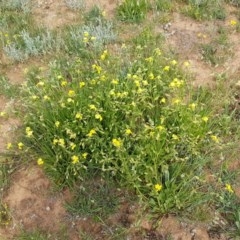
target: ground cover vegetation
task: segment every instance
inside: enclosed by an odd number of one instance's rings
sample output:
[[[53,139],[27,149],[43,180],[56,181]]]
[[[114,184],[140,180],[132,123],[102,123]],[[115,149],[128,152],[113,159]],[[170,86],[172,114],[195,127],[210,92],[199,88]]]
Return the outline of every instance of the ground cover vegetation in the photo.
[[[60,30],[47,30],[43,27],[35,27],[31,12],[35,5],[28,1],[13,0],[8,2],[0,1],[0,46],[4,55],[10,60],[11,64],[24,63],[30,59],[44,56],[49,61],[46,68],[29,66],[24,72],[25,82],[20,85],[12,85],[3,71],[0,76],[1,87],[0,94],[17,104],[12,112],[1,111],[0,121],[4,121],[13,116],[19,116],[22,121],[17,140],[6,143],[6,151],[0,154],[1,168],[0,187],[4,190],[8,184],[8,177],[17,166],[28,156],[28,161],[35,162],[53,182],[59,191],[67,187],[74,191],[75,199],[66,207],[71,214],[93,215],[98,222],[116,209],[119,203],[115,196],[121,196],[121,189],[127,189],[144,210],[155,216],[173,214],[199,220],[210,209],[219,213],[226,222],[221,230],[230,237],[240,237],[240,214],[239,197],[235,190],[239,169],[229,170],[228,165],[237,158],[239,138],[239,124],[238,109],[231,104],[236,100],[237,87],[228,86],[227,78],[224,74],[216,76],[214,89],[192,86],[194,79],[189,70],[190,61],[180,61],[176,55],[167,49],[163,35],[155,32],[150,23],[146,23],[149,14],[155,14],[160,21],[159,14],[170,14],[178,9],[180,13],[199,21],[224,20],[227,16],[224,6],[235,6],[238,12],[240,1],[202,0],[171,1],[125,0],[118,4],[114,20],[106,17],[104,10],[96,6],[87,12],[84,1],[65,1],[68,8],[83,15],[79,23],[64,27]],[[224,62],[229,43],[227,37],[228,32],[239,32],[239,21],[232,19],[227,27],[218,29],[218,35],[209,42],[200,46],[202,52],[203,60],[215,66]],[[124,26],[137,23],[142,25],[135,37],[125,40],[119,37]],[[12,221],[10,211],[3,201],[0,208],[0,224],[5,225]],[[32,233],[23,232],[18,239],[48,239],[48,235],[36,231]],[[98,179],[100,183],[94,185],[91,179]],[[115,198],[103,198],[111,193]]]

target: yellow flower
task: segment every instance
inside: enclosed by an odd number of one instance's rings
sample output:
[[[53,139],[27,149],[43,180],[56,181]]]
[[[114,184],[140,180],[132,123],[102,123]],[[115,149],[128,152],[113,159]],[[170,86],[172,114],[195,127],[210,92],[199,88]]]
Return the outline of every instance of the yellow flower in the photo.
[[[143,90],[142,88],[138,88],[137,93],[140,94],[144,91]]]
[[[105,60],[108,54],[107,50],[103,50],[105,51],[103,53],[100,57],[101,60]]]
[[[58,144],[62,147],[64,148],[65,146],[65,140],[62,138],[58,140]]]
[[[24,74],[26,75],[28,72],[28,68],[24,68],[23,71]]]
[[[131,79],[132,77],[132,75],[128,73],[127,75],[127,79]]]
[[[73,164],[75,164],[79,162],[79,157],[75,155],[74,154],[71,158]]]
[[[211,137],[212,141],[213,141],[217,143],[219,143],[219,138],[215,135],[211,135]]]
[[[109,94],[111,95],[109,96],[115,96],[116,94],[114,90],[112,90],[114,89],[110,90]]]
[[[112,140],[112,144],[117,148],[120,148],[122,144],[121,140],[113,138],[115,139]]]
[[[24,145],[22,142],[19,142],[18,145],[18,149],[21,150],[22,150],[22,149]]]
[[[93,78],[90,82],[91,85],[96,85],[97,81],[94,79]]]
[[[189,67],[190,65],[191,64],[187,61],[186,61],[183,63],[184,67]]]
[[[237,25],[237,21],[235,20],[231,20],[230,23],[231,26],[233,26]]]
[[[33,136],[33,132],[30,127],[26,127],[26,131],[25,129],[27,137],[32,137]]]
[[[79,83],[79,87],[82,88],[85,86],[85,82],[80,81],[82,82]]]
[[[105,11],[101,11],[103,12],[101,13],[104,18],[106,16],[106,12]]]
[[[65,103],[61,102],[60,105],[63,109],[64,108],[66,107]]]
[[[81,120],[82,118],[82,114],[81,113],[77,113],[75,116],[76,119]]]
[[[76,95],[74,90],[69,90],[68,93],[69,98],[70,97],[74,97]]]
[[[174,100],[173,98],[172,103],[177,105],[181,103],[181,100],[177,98],[175,99]]]
[[[71,150],[74,150],[76,148],[76,144],[71,142],[70,144]]]
[[[31,99],[35,100],[38,99],[38,96],[34,95],[30,97],[32,98]]]
[[[202,117],[202,119],[204,122],[208,122],[209,118],[207,116],[203,116],[205,117]]]
[[[157,192],[161,191],[163,186],[160,184],[155,184],[154,187],[155,191]]]
[[[98,112],[96,115],[95,113],[95,118],[101,121],[102,121],[103,118],[102,117]]]
[[[152,130],[149,132],[149,136],[152,137],[153,137],[155,133],[156,132]]]
[[[172,65],[176,65],[177,63],[177,61],[176,60],[172,60],[171,63]]]
[[[89,39],[86,37],[84,37],[83,40],[84,43],[88,43]]]
[[[54,139],[53,142],[54,146],[55,145],[60,141],[58,139]]]
[[[67,81],[62,81],[61,84],[62,88],[63,87],[67,85]]]
[[[96,105],[90,104],[89,107],[90,110],[92,110],[96,111],[98,109],[94,106]]]
[[[170,70],[170,66],[166,66],[162,69],[165,71],[169,71]]]
[[[37,86],[44,86],[46,84],[42,81],[39,81],[37,84]]]
[[[153,80],[155,77],[153,73],[150,73],[148,76],[150,80]]]
[[[144,84],[142,85],[147,86],[148,85],[148,81],[145,80],[141,82]]]
[[[39,166],[43,165],[44,164],[44,160],[42,158],[38,158],[37,163]]]
[[[159,131],[163,131],[165,129],[164,126],[160,125],[156,127]]]
[[[166,103],[166,99],[164,98],[163,97],[160,101],[160,103]]]
[[[46,95],[43,97],[45,101],[51,100],[50,99],[50,97]]]
[[[122,49],[126,49],[127,48],[125,43],[124,42],[121,46]]]
[[[89,137],[91,137],[96,134],[96,130],[94,129],[90,130],[90,132],[86,135]]]
[[[157,48],[153,51],[157,54],[156,55],[160,56],[161,54],[161,50],[158,48]]]
[[[126,129],[125,132],[126,135],[131,135],[132,133],[131,129]]]
[[[88,155],[89,154],[85,152],[85,153],[82,154],[82,156],[85,160],[86,159]]]
[[[182,80],[180,80],[176,78],[172,79],[174,80],[168,85],[173,88],[175,87],[179,88],[180,87],[184,84],[184,81]]]
[[[191,103],[189,106],[192,111],[194,111],[196,108],[196,104],[195,103]]]
[[[105,75],[101,75],[100,80],[102,81],[106,81],[106,76]]]
[[[89,37],[89,33],[85,31],[83,35],[85,36],[83,37]]]
[[[95,64],[93,64],[92,67],[95,71],[96,70],[97,73],[100,74],[102,70],[103,69],[99,66]]]
[[[12,148],[12,143],[7,143],[7,148],[8,150]]]
[[[149,58],[145,58],[146,63],[147,62],[152,63],[154,59],[152,58],[154,57],[147,57]]]
[[[6,116],[6,112],[0,112],[0,117],[2,117]]]
[[[118,85],[119,81],[117,79],[113,79],[111,82],[112,84],[117,85]]]
[[[72,98],[68,98],[67,101],[69,103],[74,103],[74,100]]]
[[[226,184],[225,186],[225,190],[226,190],[231,193],[235,193],[234,192],[231,185],[230,184]]]
[[[178,140],[179,138],[177,135],[173,134],[172,137],[173,140]]]
[[[137,87],[140,87],[140,82],[137,80],[134,81],[134,82]]]
[[[60,124],[59,120],[58,122],[57,120],[55,123],[56,128],[58,128]]]

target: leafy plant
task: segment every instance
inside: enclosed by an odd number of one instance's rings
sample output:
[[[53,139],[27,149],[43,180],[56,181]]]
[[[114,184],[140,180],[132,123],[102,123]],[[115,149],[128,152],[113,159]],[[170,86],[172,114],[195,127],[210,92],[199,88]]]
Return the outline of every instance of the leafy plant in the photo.
[[[90,180],[86,179],[78,188],[74,190],[75,196],[72,202],[67,205],[67,208],[69,212],[75,215],[88,216],[95,218],[105,218],[111,213],[115,211],[118,205],[119,199],[119,193],[117,188],[113,181],[106,181],[102,179],[94,178]]]
[[[99,18],[93,23],[89,23],[89,25],[77,26],[71,27],[68,32],[65,39],[65,48],[67,52],[72,53],[79,53],[81,56],[86,55],[84,56],[92,55],[91,50],[93,53],[104,47],[104,45],[111,42],[115,40],[116,36],[116,35],[113,30],[113,26],[112,23],[106,20],[103,20]]]
[[[102,12],[103,14],[102,10],[97,6],[95,5],[90,9],[91,10],[87,12],[84,17],[85,23],[87,26],[90,22],[90,24],[94,24],[97,25],[99,21],[103,21],[104,19]]]
[[[0,91],[0,95],[4,95],[5,97],[12,98],[16,98],[14,97],[18,96],[20,91],[18,86],[16,85],[11,84],[8,79],[4,76],[1,76],[0,74],[0,83],[1,87]]]
[[[226,14],[222,5],[224,1],[220,0],[188,0],[187,3],[189,4],[185,11],[186,14],[198,20],[206,20],[217,19],[224,20],[226,16]]]
[[[125,21],[134,22],[138,22],[144,19],[145,19],[147,13],[149,8],[149,4],[147,0],[125,0],[118,6],[117,11],[118,16],[120,20]]]
[[[85,8],[85,4],[84,0],[65,0],[65,3],[68,8],[75,10],[84,10]]]
[[[24,12],[25,13],[29,13],[31,10],[31,1],[29,0],[11,0],[7,1],[0,1],[0,7],[1,9],[10,10],[20,10]]]
[[[9,224],[11,220],[10,212],[7,205],[1,201],[0,204],[0,224],[1,226],[5,226]]]
[[[226,0],[226,2],[236,6],[238,6],[236,7],[240,6],[240,0]]]
[[[45,235],[47,234],[43,234],[38,231],[33,231],[35,232],[23,232],[16,238],[14,239],[19,240],[45,240],[50,239]]]
[[[226,30],[223,28],[219,28],[216,35],[211,41],[211,42],[206,44],[202,44],[201,47],[202,55],[204,60],[213,65],[216,65],[222,62],[227,59],[227,56],[231,54],[231,49],[229,44]]]
[[[83,180],[85,175],[96,171],[104,175],[109,174],[126,186],[134,190],[153,207],[154,211],[166,212],[177,211],[196,204],[201,194],[201,179],[206,159],[204,155],[204,146],[217,144],[219,139],[212,129],[210,133],[212,115],[204,103],[197,99],[193,100],[191,90],[188,86],[183,75],[177,66],[177,60],[166,60],[160,49],[156,48],[146,54],[142,47],[137,46],[132,64],[118,65],[121,61],[114,58],[105,49],[96,59],[82,62],[81,58],[65,63],[67,74],[62,65],[56,62],[52,66],[52,70],[47,78],[38,76],[29,79],[24,91],[25,96],[24,103],[26,112],[25,125],[26,140],[39,154],[38,164],[42,166],[60,186],[71,185],[78,180]]]
[[[56,43],[51,32],[47,31],[37,35],[38,36],[30,36],[30,33],[24,30],[22,31],[21,31],[16,40],[5,45],[3,49],[7,56],[16,61],[23,61],[30,57],[31,56],[36,56],[40,54],[45,54],[49,51],[56,47],[55,45]]]
[[[158,11],[165,11],[163,12],[171,10],[173,6],[173,1],[171,0],[155,0],[154,3],[154,5]]]
[[[240,214],[239,199],[236,195],[232,187],[228,182],[227,184],[226,182],[224,191],[223,192],[222,190],[220,194],[217,194],[218,198],[216,198],[218,210],[224,217],[228,222],[230,227],[229,234],[230,235],[236,236],[240,237]]]

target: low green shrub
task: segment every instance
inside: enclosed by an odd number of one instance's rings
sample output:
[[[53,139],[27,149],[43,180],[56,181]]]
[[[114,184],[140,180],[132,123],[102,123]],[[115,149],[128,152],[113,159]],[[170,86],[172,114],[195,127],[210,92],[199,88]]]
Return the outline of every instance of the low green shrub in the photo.
[[[148,1],[146,0],[125,0],[118,6],[117,10],[117,14],[120,20],[130,22],[137,22],[141,21],[145,19],[150,5]]]
[[[186,9],[185,8],[185,13],[190,16],[197,20],[206,20],[217,19],[224,20],[226,17],[226,13],[223,6],[223,1],[221,0],[187,0],[188,5]]]
[[[84,175],[95,172],[114,177],[124,185],[133,189],[144,199],[148,201],[156,211],[167,212],[172,210],[176,211],[189,206],[196,202],[199,196],[203,174],[203,168],[206,161],[204,154],[204,148],[219,143],[219,139],[211,129],[213,116],[204,103],[192,98],[192,94],[184,76],[179,69],[177,61],[165,58],[159,48],[147,53],[139,46],[135,49],[136,57],[130,64],[123,63],[121,67],[117,63],[121,62],[120,57],[112,57],[106,49],[97,59],[89,60],[73,59],[63,66],[57,62],[52,63],[50,72],[48,76],[29,76],[28,81],[24,87],[25,125],[26,142],[39,154],[38,162],[60,186],[71,185],[80,179],[84,179]]]

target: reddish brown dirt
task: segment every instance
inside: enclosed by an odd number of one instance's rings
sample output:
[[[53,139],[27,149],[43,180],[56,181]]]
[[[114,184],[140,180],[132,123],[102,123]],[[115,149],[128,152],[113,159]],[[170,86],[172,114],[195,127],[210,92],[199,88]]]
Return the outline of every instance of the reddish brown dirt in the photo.
[[[79,13],[74,12],[67,8],[67,7],[63,0],[45,0],[47,1],[36,0],[34,9],[33,10],[33,15],[37,24],[40,26],[46,27],[50,29],[58,28],[65,25],[69,24],[73,24],[77,21],[79,17]]]
[[[50,29],[53,29],[78,22],[81,18],[83,16],[81,12],[72,10],[67,7],[64,0],[37,0],[34,7],[33,12],[35,20],[38,25],[46,27]],[[110,18],[114,16],[114,12],[118,1],[116,0],[102,0],[96,1],[91,0],[85,1],[86,7],[86,11],[90,10],[95,6],[97,6],[104,11],[106,18]]]
[[[12,221],[9,226],[4,229],[4,233],[9,237],[6,239],[12,239],[22,229],[26,229],[29,231],[38,229],[40,230],[44,229],[45,231],[52,232],[57,232],[59,229],[66,214],[66,212],[63,206],[63,202],[68,197],[63,194],[51,194],[51,186],[50,182],[47,178],[43,173],[42,169],[34,166],[29,167],[24,169],[19,169],[13,176],[11,180],[12,184],[7,191],[3,199],[3,202],[6,203],[10,210],[11,211]]]
[[[20,125],[19,119],[9,118],[5,121],[0,123],[0,137],[1,135],[0,142],[0,153],[2,152],[6,152],[7,143],[10,143],[15,140],[14,139],[16,130]]]
[[[10,117],[11,115],[11,110],[13,102],[8,100],[2,96],[0,96],[0,112],[2,112],[6,114],[0,118],[0,153],[6,151],[6,147],[7,143],[12,141],[14,137],[15,131],[20,125],[20,123],[18,119]]]
[[[213,35],[217,28],[215,23],[205,22],[198,22],[193,20],[178,13],[173,13],[173,20],[168,28],[163,29],[163,26],[155,30],[162,33],[166,36],[166,41],[168,46],[170,46],[178,56],[180,60],[184,61],[188,61],[190,63],[189,70],[193,73],[195,78],[194,85],[198,86],[201,85],[207,85],[211,86],[213,83],[213,73],[217,71],[208,64],[202,60],[202,56],[199,48],[200,44],[208,43]]]
[[[167,27],[161,26],[156,28],[156,33],[162,33],[166,38],[167,45],[177,54],[180,61],[189,61],[190,65],[189,69],[193,74],[196,80],[192,83],[196,86],[207,85],[211,87],[214,85],[214,76],[223,72],[226,72],[230,77],[236,75],[236,73],[240,71],[239,64],[240,66],[240,56],[239,33],[236,33],[230,25],[232,19],[236,20],[235,11],[236,13],[236,8],[232,7],[226,7],[228,18],[224,21],[215,21],[199,22],[178,13],[173,13],[173,19]],[[209,43],[217,34],[218,27],[223,27],[229,30],[228,39],[230,44],[229,51],[229,56],[226,58],[224,63],[218,66],[212,66],[204,61],[200,49],[200,45]]]
[[[119,1],[120,0],[101,0],[97,1],[93,0],[90,0],[86,1],[86,10],[88,11],[92,9],[92,7],[96,5],[97,6],[104,11],[106,18],[112,18],[114,16],[116,7]]]

